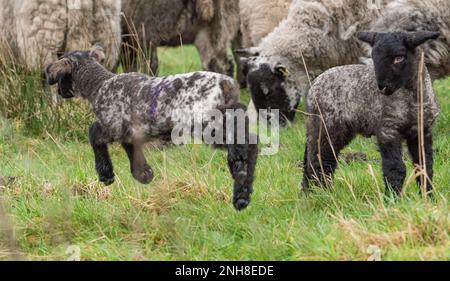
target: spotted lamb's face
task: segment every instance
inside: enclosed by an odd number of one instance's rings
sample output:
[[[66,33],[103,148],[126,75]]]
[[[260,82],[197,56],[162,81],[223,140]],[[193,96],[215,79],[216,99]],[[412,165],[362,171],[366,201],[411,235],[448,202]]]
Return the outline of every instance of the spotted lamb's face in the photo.
[[[68,53],[60,57],[61,58],[57,61],[48,65],[45,71],[47,79],[48,85],[53,85],[58,84],[58,93],[62,98],[67,99],[72,98],[76,95],[74,90],[73,83],[72,74],[73,72],[83,60],[93,60],[101,63],[105,58],[102,47],[94,46],[91,50],[87,51],[76,51]]]
[[[280,123],[285,124],[287,120],[293,121],[300,98],[300,96],[296,91],[294,84],[295,84],[290,78],[290,73],[287,66],[281,62],[273,63],[267,58],[258,56],[253,56],[255,57],[243,58],[241,61],[247,80],[248,87],[251,92],[253,102],[257,110],[264,109],[270,110],[273,109],[278,109],[280,112]]]
[[[416,48],[428,40],[437,38],[440,33],[432,32],[416,32],[412,33],[406,32],[380,33],[372,32],[361,32],[357,34],[359,40],[369,43],[372,47],[372,57],[374,64],[375,72],[378,86],[382,94],[387,95],[391,95],[401,88],[408,88],[415,83],[418,71],[417,66],[418,65],[417,58]]]

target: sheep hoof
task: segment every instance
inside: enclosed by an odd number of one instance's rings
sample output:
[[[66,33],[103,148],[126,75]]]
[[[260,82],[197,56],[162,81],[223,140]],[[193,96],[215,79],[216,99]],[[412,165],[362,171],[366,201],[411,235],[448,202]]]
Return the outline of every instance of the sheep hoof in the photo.
[[[235,199],[233,204],[236,210],[241,211],[245,209],[250,203],[250,199],[248,198],[246,199],[242,198],[238,198],[240,199]]]
[[[112,177],[100,177],[100,182],[102,182],[105,186],[109,186],[113,184],[115,180],[114,177],[114,176]]]
[[[251,186],[247,188],[240,188],[240,190],[236,192],[235,190],[235,192],[233,200],[233,204],[236,210],[241,211],[245,209],[250,203],[250,196],[253,192],[253,188]]]
[[[133,173],[133,177],[138,181],[143,184],[147,184],[151,183],[154,177],[154,174],[151,168],[144,168],[144,169]]]

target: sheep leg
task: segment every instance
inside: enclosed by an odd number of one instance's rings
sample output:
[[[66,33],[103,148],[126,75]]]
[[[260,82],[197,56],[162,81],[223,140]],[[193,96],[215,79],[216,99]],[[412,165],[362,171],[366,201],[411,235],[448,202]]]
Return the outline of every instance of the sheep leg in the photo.
[[[94,152],[95,160],[96,170],[99,176],[99,180],[106,185],[111,185],[114,181],[114,175],[112,162],[110,158],[107,146],[109,142],[100,125],[97,121],[90,127],[89,134],[89,139]]]
[[[382,158],[382,167],[386,189],[389,194],[393,193],[398,196],[401,195],[402,190],[404,181],[406,176],[406,168],[404,163],[402,159],[402,144],[399,138],[396,140],[385,142],[380,143],[380,150]]]
[[[154,174],[150,166],[148,165],[144,155],[142,145],[138,145],[126,143],[123,143],[122,145],[128,156],[130,163],[131,172],[134,178],[143,184],[149,184],[153,180]]]
[[[345,130],[344,128],[333,127],[327,128],[332,141],[331,145],[327,135],[327,134],[319,118],[320,117],[309,117],[312,119],[310,124],[308,124],[308,141],[305,149],[304,172],[304,177],[302,185],[302,190],[307,193],[310,189],[310,184],[313,183],[317,185],[327,187],[331,181],[338,164],[338,157],[340,152],[353,138],[354,134]]]
[[[427,178],[426,191],[429,196],[432,196],[432,190],[433,168],[433,150],[432,148],[433,144],[433,140],[431,132],[426,132],[424,145],[425,151],[425,159],[427,174]],[[411,137],[407,139],[407,143],[408,149],[412,159],[414,165],[419,167],[420,163],[420,152],[418,136],[417,135]],[[420,186],[424,186],[423,177],[418,177],[417,182]]]
[[[235,51],[238,49],[242,49],[242,44],[243,46],[242,39],[242,33],[239,29],[238,33],[232,43],[232,46],[233,56],[236,63],[237,80],[240,84],[241,89],[242,88],[246,88],[247,86],[247,82],[246,75],[244,71],[244,69],[241,63],[240,64],[241,55],[240,55]]]
[[[251,196],[253,192],[253,187],[254,175],[259,151],[257,143],[252,143],[252,140],[257,140],[256,136],[250,134],[248,118],[246,115],[245,137],[245,141],[240,140],[240,136],[237,129],[238,118],[234,118],[234,122],[233,143],[227,143],[228,156],[227,159],[230,172],[234,180],[233,197],[233,205],[238,210],[243,210],[250,204]],[[245,105],[237,104],[232,107],[235,109],[245,109]]]
[[[199,31],[196,38],[194,43],[198,50],[200,54],[202,65],[203,70],[224,74],[233,77],[234,75],[234,64],[232,60],[228,56],[228,52],[227,43],[222,41],[217,42],[214,37],[216,34],[209,28],[204,28]]]
[[[151,55],[150,59],[151,63],[150,66],[153,76],[157,76],[158,75],[159,67],[159,61],[157,51],[157,46],[153,43],[151,43]]]

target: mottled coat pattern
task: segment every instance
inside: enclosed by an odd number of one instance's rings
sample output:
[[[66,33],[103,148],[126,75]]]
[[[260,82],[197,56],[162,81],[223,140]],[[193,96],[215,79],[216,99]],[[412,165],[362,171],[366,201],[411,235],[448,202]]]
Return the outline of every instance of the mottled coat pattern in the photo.
[[[150,183],[153,178],[153,171],[147,163],[142,150],[145,143],[154,138],[168,138],[175,126],[188,124],[193,129],[196,120],[200,120],[200,127],[211,121],[195,117],[203,117],[215,109],[224,112],[229,109],[246,109],[239,102],[239,84],[227,76],[210,72],[198,72],[157,78],[135,73],[116,75],[108,71],[97,62],[104,55],[96,48],[89,52],[75,52],[67,54],[47,68],[46,72],[50,84],[58,84],[59,94],[65,98],[79,96],[89,101],[98,120],[90,127],[90,140],[95,154],[97,171],[102,182],[110,185],[114,180],[114,172],[107,148],[108,143],[118,142],[122,144],[130,159],[132,175],[142,183]],[[248,206],[253,188],[253,180],[258,150],[256,143],[252,144],[247,121],[245,123],[245,142],[238,142],[237,130],[233,133],[235,138],[233,143],[226,142],[225,146],[228,150],[228,165],[234,180],[234,206],[240,210]],[[226,126],[226,114],[221,121],[222,127]],[[193,135],[199,137],[203,135]]]

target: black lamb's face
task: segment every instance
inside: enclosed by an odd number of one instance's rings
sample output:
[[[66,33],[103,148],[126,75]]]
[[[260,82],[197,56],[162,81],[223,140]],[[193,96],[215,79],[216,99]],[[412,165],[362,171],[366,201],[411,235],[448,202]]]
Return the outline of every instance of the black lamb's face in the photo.
[[[76,51],[68,53],[60,57],[60,59],[54,62],[47,66],[45,72],[47,79],[48,85],[53,85],[58,84],[58,93],[62,98],[67,99],[75,97],[75,91],[73,86],[73,82],[72,75],[79,65],[79,63],[85,60],[93,60],[98,62],[102,62],[104,60],[105,56],[102,49],[98,46],[94,46],[91,50],[87,51]]]
[[[289,71],[285,65],[281,63],[278,63],[274,65],[263,57],[252,57],[241,59],[248,86],[251,93],[253,102],[257,110],[265,109],[267,110],[278,109],[280,112],[280,123],[285,124],[287,120],[293,121],[298,103],[298,101],[293,101],[288,94],[287,83],[287,79],[289,75]]]
[[[416,48],[430,39],[436,39],[440,33],[432,32],[415,32],[413,33],[403,32],[381,33],[369,32],[362,32],[357,34],[358,39],[368,43],[372,46],[372,57],[378,86],[383,95],[393,95],[398,89],[410,87],[411,83],[417,83],[413,80],[417,77],[418,67]]]

